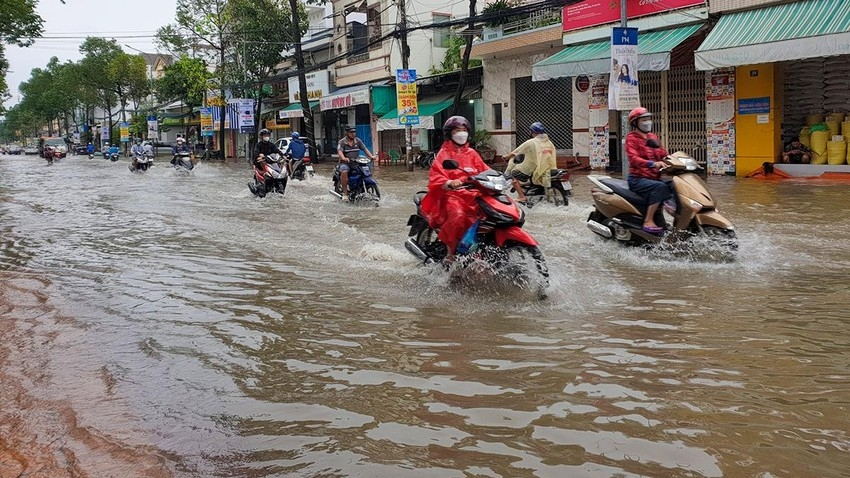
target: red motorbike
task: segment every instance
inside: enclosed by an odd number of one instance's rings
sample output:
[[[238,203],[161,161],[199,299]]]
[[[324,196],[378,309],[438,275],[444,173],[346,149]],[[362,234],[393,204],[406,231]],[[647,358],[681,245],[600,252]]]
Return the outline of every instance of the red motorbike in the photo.
[[[58,162],[61,158],[61,152],[58,150],[50,146],[44,146],[42,154],[47,161],[48,165],[52,165],[54,162]]]
[[[284,194],[288,179],[287,167],[283,163],[284,160],[277,154],[275,153],[261,158],[254,162],[252,182],[248,184],[250,191],[256,196],[263,198],[270,192],[276,192]]]
[[[487,272],[491,277],[507,280],[510,284],[535,291],[540,298],[544,298],[549,284],[548,268],[536,240],[522,228],[525,220],[525,213],[513,199],[506,195],[511,186],[511,181],[498,171],[490,170],[466,179],[464,187],[477,193],[475,200],[478,205],[477,220],[466,233],[457,248],[458,263],[460,271],[473,264],[485,264]],[[425,264],[442,262],[447,257],[447,246],[437,238],[438,230],[431,228],[421,212],[421,202],[427,192],[418,192],[413,199],[418,211],[407,220],[410,228],[405,246],[408,251]],[[442,165],[446,169],[457,169],[457,161],[445,160]],[[481,268],[477,267],[475,272],[481,272]]]

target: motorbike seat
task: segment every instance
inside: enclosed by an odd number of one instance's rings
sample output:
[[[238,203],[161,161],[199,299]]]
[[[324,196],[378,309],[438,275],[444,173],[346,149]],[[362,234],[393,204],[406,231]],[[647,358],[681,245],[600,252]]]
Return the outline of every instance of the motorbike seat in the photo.
[[[568,173],[569,171],[565,169],[553,169],[551,170],[550,171],[550,179],[554,179],[559,177],[565,173]]]
[[[423,199],[427,193],[427,191],[420,191],[414,194],[414,202],[417,207],[419,207],[420,206]]]
[[[601,180],[602,183],[612,189],[614,193],[622,197],[630,203],[637,206],[646,206],[648,205],[644,197],[630,190],[626,180],[609,178]]]

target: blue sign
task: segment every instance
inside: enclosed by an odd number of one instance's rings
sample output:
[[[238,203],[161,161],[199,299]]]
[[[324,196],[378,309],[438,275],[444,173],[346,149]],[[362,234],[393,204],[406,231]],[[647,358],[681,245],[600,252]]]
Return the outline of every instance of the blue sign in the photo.
[[[638,28],[626,27],[614,27],[612,37],[612,45],[629,45],[638,46]]]
[[[738,100],[738,114],[766,114],[770,112],[770,97],[760,97],[758,98],[746,98]]]

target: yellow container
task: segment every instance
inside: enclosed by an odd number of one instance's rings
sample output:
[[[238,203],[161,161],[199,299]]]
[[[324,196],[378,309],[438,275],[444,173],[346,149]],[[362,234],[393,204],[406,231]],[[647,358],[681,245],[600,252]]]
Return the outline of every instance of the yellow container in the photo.
[[[831,134],[827,131],[815,131],[811,133],[811,147],[812,151],[820,155],[826,155],[827,151],[827,144]]]
[[[825,114],[825,119],[828,123],[830,121],[843,122],[845,119],[845,114],[843,113],[831,113],[826,115]]]
[[[811,114],[806,117],[806,124],[809,126],[816,124],[821,123],[824,121],[824,115],[820,114]]]
[[[826,121],[826,124],[829,129],[830,135],[830,137],[840,134],[840,123],[836,121]]]
[[[829,141],[827,147],[828,150],[827,155],[827,162],[831,165],[838,165],[845,164],[847,155],[847,144],[843,141]]]

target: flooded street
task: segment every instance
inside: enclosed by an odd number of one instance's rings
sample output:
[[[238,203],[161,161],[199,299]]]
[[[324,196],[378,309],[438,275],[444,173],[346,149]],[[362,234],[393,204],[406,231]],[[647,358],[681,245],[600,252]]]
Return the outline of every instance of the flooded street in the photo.
[[[567,209],[543,205],[529,211],[525,227],[539,240],[552,276],[548,299],[543,301],[450,289],[445,272],[420,266],[403,248],[414,192],[425,188],[428,171],[385,167],[376,174],[384,197],[380,208],[348,207],[330,197],[330,165],[319,164],[317,177],[291,184],[285,197],[254,198],[247,188],[250,172],[246,164],[199,164],[192,176],[177,176],[163,160],[145,174],[130,174],[125,164],[72,156],[51,167],[33,156],[2,156],[0,168],[0,477],[36,476],[209,477],[463,477],[850,477],[850,196],[847,182],[774,183],[722,177],[708,179],[722,212],[737,225],[740,246],[736,262],[716,263],[621,247],[589,232],[584,223],[591,209],[588,178],[574,176],[575,196]]]

